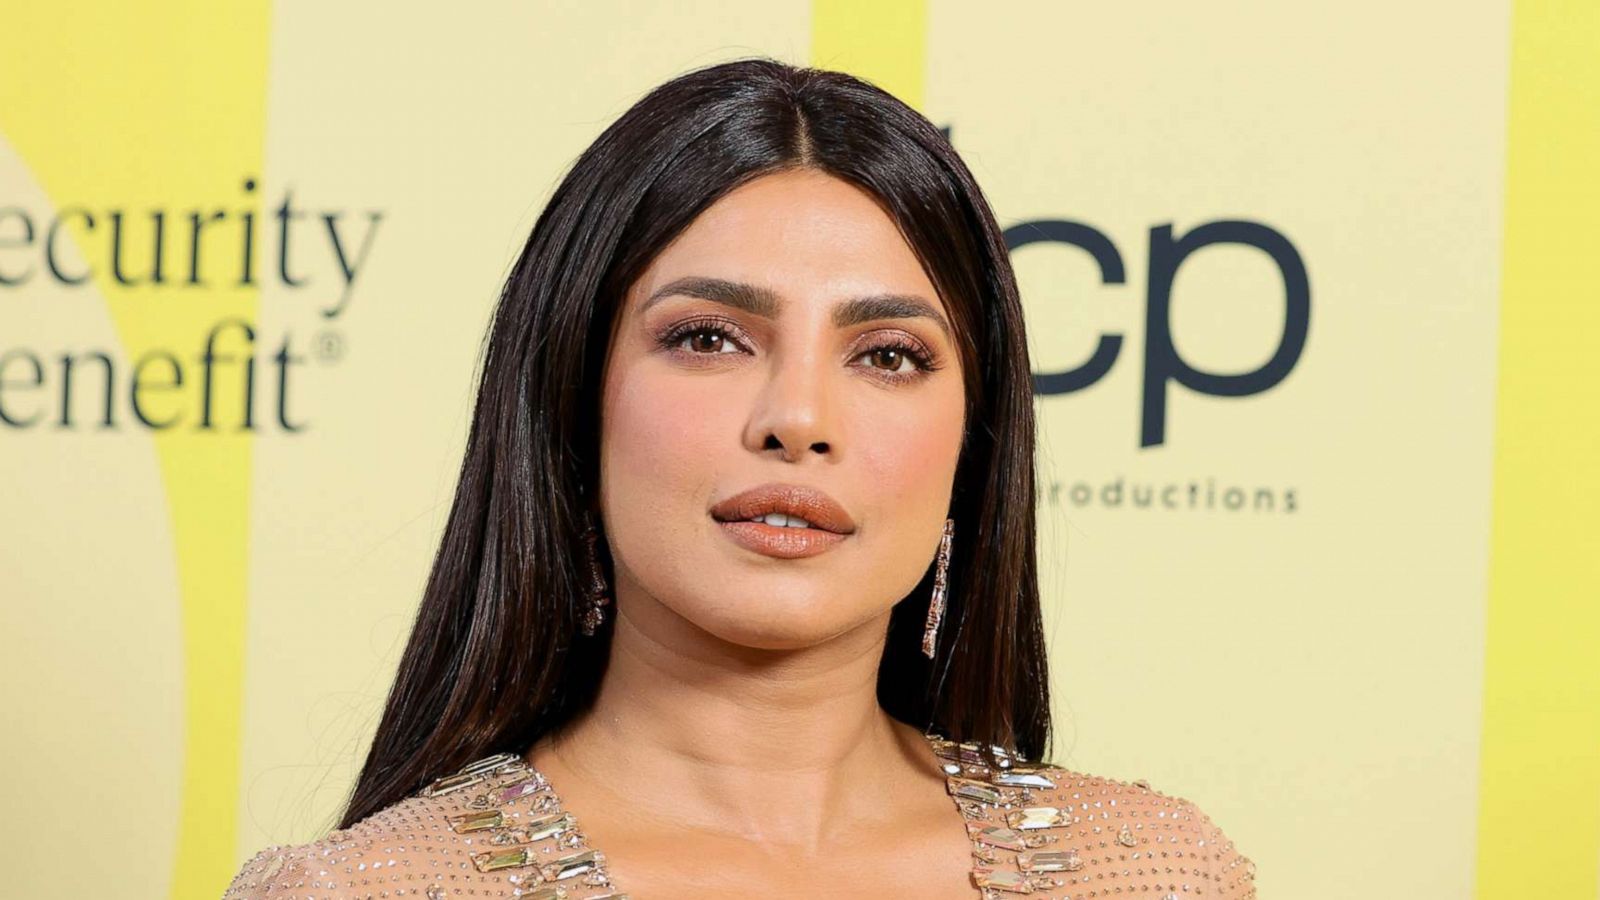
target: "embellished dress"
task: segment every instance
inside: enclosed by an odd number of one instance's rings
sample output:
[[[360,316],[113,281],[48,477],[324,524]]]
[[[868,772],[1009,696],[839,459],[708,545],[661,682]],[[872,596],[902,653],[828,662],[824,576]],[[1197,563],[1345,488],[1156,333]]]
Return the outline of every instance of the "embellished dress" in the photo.
[[[531,900],[649,900],[612,881],[603,850],[590,845],[572,811],[565,809],[547,778],[516,753],[487,757],[434,780],[421,791],[321,840],[302,845],[267,847],[244,864],[222,900],[380,900],[442,900],[459,897],[504,897]],[[924,734],[942,767],[954,810],[963,820],[972,846],[970,877],[975,899],[1000,900],[1027,894],[1037,900],[1139,897],[1154,900],[1252,900],[1256,867],[1192,801],[1155,791],[1144,781],[1124,782],[1014,757],[999,747],[969,742],[957,743],[931,733]]]

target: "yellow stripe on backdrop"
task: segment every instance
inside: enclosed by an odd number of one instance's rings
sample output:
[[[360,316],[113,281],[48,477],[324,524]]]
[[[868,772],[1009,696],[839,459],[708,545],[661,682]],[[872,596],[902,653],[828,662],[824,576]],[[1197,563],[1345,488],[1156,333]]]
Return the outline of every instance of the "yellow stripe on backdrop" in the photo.
[[[153,349],[205,346],[206,332],[222,318],[256,321],[258,289],[228,277],[210,289],[189,286],[187,267],[167,261],[162,284],[151,284],[152,209],[167,210],[163,257],[187,251],[187,210],[222,210],[241,215],[242,180],[253,176],[259,197],[263,163],[270,4],[263,2],[162,1],[136,4],[96,4],[92,15],[64,14],[58,3],[17,3],[6,10],[6,52],[0,55],[0,115],[5,135],[56,207],[84,204],[97,214],[95,229],[74,215],[65,226],[85,258],[94,261],[94,285],[106,299],[120,345],[121,365],[131,365]],[[167,430],[152,429],[173,536],[182,625],[184,716],[182,793],[171,897],[213,896],[235,870],[248,553],[248,512],[253,433],[236,431],[243,405],[241,366],[222,366],[212,390],[212,432],[196,431],[197,418]],[[122,285],[106,265],[111,210],[123,211],[124,243],[132,249],[123,274],[141,283]],[[241,273],[243,246],[219,239],[205,244],[207,271]],[[216,348],[219,358],[239,356],[240,331],[225,331]],[[164,823],[125,823],[131,841],[144,829]]]
[[[1476,885],[1480,899],[1600,897],[1600,543],[1595,522],[1600,501],[1600,386],[1600,296],[1592,266],[1600,239],[1600,169],[1600,7],[1590,0],[1515,3],[1512,20],[1506,187],[1489,578],[1488,619]]]
[[[814,0],[812,6],[811,65],[821,68],[845,71],[870,81],[914,108],[922,111],[925,91],[928,6],[926,0],[869,0],[863,3],[844,0]]]

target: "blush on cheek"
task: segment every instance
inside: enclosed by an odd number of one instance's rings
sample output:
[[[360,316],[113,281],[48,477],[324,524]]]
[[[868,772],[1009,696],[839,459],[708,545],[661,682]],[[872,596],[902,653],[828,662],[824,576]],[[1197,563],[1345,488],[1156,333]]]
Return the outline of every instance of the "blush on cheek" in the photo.
[[[906,439],[874,448],[863,455],[863,483],[875,486],[876,501],[906,511],[917,510],[920,516],[923,507],[931,508],[946,502],[946,492],[940,488],[947,485],[953,476],[954,441],[930,440],[924,434],[922,439]]]
[[[630,480],[650,479],[660,487],[670,483],[705,483],[703,469],[714,468],[731,441],[736,443],[738,405],[706,379],[673,376],[657,370],[647,362],[639,362],[616,370],[606,401],[603,433],[619,477]]]
[[[873,597],[904,598],[920,581],[933,561],[948,509],[960,438],[960,418],[931,414],[914,421],[905,416],[884,415],[868,439],[857,438],[853,481],[864,486],[863,500],[869,506],[870,544],[861,545],[869,550],[873,566],[860,574],[857,583],[869,586]]]
[[[953,475],[961,438],[960,406],[935,401],[927,404],[875,404],[862,407],[852,413],[860,424],[854,444],[861,467],[862,484],[876,485],[877,500],[890,503],[920,505],[944,503],[945,491],[934,486],[948,487]]]

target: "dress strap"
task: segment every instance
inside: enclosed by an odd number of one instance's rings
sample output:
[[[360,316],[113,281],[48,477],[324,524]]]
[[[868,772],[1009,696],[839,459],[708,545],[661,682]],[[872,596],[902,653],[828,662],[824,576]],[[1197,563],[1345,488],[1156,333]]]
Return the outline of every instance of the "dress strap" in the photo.
[[[513,870],[507,877],[522,900],[629,900],[628,894],[617,892],[609,874],[605,853],[590,845],[573,814],[565,809],[548,778],[516,753],[501,753],[472,762],[457,772],[434,780],[420,791],[423,798],[461,793],[460,812],[445,819],[454,833],[473,835],[485,849],[470,856],[478,872]],[[432,884],[425,895],[432,900],[444,897],[441,887]]]
[[[997,900],[999,893],[1031,893],[1065,887],[1069,882],[1055,873],[1080,871],[1086,865],[1075,849],[1055,848],[1060,836],[1045,830],[1070,824],[1069,812],[1053,806],[1035,806],[1036,792],[1055,791],[1063,772],[1058,767],[1027,762],[997,745],[949,740],[936,732],[924,733],[946,776],[947,790],[964,819],[973,850],[972,882],[988,900]]]

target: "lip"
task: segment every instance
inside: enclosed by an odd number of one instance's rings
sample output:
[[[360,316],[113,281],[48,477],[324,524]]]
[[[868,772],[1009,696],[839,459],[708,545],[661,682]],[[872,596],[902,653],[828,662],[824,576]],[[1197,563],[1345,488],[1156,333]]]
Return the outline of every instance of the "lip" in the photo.
[[[717,502],[709,511],[725,535],[747,549],[777,558],[798,558],[816,555],[840,543],[854,531],[856,526],[846,510],[825,492],[803,485],[788,483],[768,483],[748,489]],[[775,512],[796,516],[807,521],[812,527],[798,528],[748,521],[753,518]]]

